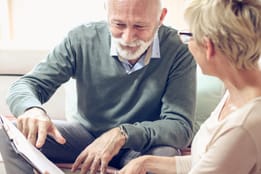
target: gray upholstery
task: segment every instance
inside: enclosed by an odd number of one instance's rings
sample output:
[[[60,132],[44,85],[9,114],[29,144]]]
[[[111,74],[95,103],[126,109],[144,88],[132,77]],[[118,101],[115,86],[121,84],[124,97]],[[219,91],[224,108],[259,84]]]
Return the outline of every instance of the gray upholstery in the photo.
[[[197,73],[197,99],[195,119],[194,128],[194,132],[195,134],[198,130],[201,124],[209,117],[211,113],[215,108],[218,103],[221,99],[223,95],[225,90],[222,81],[217,78],[210,76],[202,74],[202,73],[199,67],[198,66]]]

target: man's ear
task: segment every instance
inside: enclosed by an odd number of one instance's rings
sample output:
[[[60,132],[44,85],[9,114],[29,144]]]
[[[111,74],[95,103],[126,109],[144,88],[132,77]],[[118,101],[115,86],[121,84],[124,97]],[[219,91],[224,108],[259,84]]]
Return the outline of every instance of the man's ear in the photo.
[[[167,8],[163,8],[161,12],[160,19],[160,25],[162,25],[165,17],[167,13]]]
[[[203,44],[206,50],[207,61],[208,60],[210,60],[215,54],[215,47],[212,41],[210,41],[212,40],[206,37],[204,37],[203,41],[204,43]]]

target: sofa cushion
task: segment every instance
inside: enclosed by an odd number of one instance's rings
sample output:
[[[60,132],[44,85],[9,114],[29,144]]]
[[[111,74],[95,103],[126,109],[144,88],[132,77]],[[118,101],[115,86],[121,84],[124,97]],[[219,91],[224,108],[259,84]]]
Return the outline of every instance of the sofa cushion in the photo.
[[[48,51],[46,50],[33,50],[15,49],[1,49],[0,52],[0,61],[1,63],[0,74],[6,74],[21,75],[26,73],[30,71],[36,63],[40,62],[41,60],[47,56]]]

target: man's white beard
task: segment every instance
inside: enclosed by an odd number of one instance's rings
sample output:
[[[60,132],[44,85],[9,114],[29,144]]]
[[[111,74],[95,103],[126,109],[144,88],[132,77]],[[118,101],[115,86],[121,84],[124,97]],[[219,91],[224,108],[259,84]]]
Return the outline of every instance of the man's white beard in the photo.
[[[139,40],[129,43],[125,43],[122,39],[118,38],[116,38],[112,36],[112,40],[115,44],[115,46],[119,56],[121,56],[121,58],[128,60],[134,60],[139,58],[147,49],[151,44],[152,43],[154,38],[152,37],[149,41],[145,42],[141,40]],[[136,47],[138,46],[139,48],[134,52],[130,50],[126,49],[124,49],[120,46]]]

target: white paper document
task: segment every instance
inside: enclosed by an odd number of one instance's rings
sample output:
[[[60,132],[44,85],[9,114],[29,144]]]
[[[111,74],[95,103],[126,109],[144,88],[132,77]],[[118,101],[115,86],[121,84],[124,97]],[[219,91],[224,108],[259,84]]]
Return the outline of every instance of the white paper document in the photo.
[[[64,174],[64,172],[53,163],[49,160],[35,147],[28,141],[25,137],[13,124],[13,123],[3,116],[0,115],[1,123],[5,132],[6,132],[9,139],[10,140],[14,150],[26,160],[36,171],[40,173],[57,174]]]

